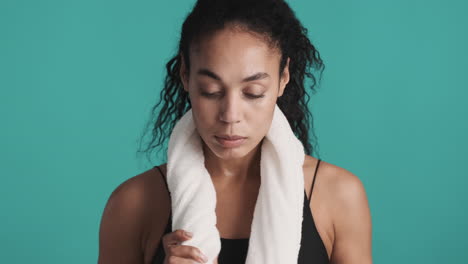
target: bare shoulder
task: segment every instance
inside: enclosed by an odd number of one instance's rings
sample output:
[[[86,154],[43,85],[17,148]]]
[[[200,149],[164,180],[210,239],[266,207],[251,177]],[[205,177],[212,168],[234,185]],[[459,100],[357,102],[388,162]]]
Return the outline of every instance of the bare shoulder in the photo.
[[[127,179],[117,186],[110,195],[104,208],[100,225],[99,236],[99,259],[98,263],[115,263],[119,262],[124,263],[148,263],[148,259],[152,257],[151,252],[153,252],[159,241],[155,237],[163,235],[164,229],[165,221],[169,214],[169,200],[164,181],[157,169],[153,168]]]
[[[371,239],[371,223],[369,206],[364,185],[357,175],[346,169],[325,161],[321,160],[318,169],[311,201],[311,210],[313,213],[316,226],[326,248],[330,259],[335,263],[370,263]],[[304,183],[310,188],[318,161],[316,158],[306,155],[304,163]]]
[[[344,203],[352,201],[356,202],[356,199],[362,203],[365,196],[365,190],[362,181],[354,174],[348,170],[328,162],[321,159],[317,174],[321,175],[316,177],[320,180],[322,186],[327,189],[327,191],[335,197],[334,201],[340,201]],[[318,159],[312,156],[306,155],[304,166],[307,181],[311,183],[316,167],[318,164]]]
[[[324,197],[327,199],[328,209],[333,228],[333,247],[331,251],[331,263],[372,263],[371,249],[372,237],[372,228],[370,210],[366,191],[363,183],[359,177],[352,172],[348,170],[327,162],[321,161],[320,170],[323,186],[326,190]]]
[[[327,180],[329,190],[333,195],[334,199],[332,199],[333,203],[333,207],[337,213],[337,217],[344,216],[337,212],[345,212],[350,213],[350,209],[363,209],[363,207],[367,207],[368,203],[364,185],[360,178],[352,172],[348,170],[326,162],[323,163],[322,173]]]

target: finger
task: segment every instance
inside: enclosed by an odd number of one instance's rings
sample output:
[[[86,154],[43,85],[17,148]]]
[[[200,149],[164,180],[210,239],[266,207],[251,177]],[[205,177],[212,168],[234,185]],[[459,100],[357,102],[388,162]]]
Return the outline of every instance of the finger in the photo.
[[[202,262],[193,261],[195,260],[180,257],[176,256],[167,256],[167,261],[164,263],[171,264],[198,264]]]
[[[185,233],[183,229],[179,229],[167,234],[163,237],[163,241],[164,245],[176,245],[180,244],[180,242],[191,239],[192,238]]]
[[[172,256],[176,256],[191,259],[201,263],[205,263],[208,259],[206,257],[198,248],[192,246],[182,245],[172,245],[170,246],[169,246],[167,250],[168,250],[167,254]]]

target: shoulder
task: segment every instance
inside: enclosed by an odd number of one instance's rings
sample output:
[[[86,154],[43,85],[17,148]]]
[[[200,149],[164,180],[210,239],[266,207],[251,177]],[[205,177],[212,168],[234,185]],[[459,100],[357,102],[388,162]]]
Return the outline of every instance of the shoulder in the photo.
[[[362,203],[366,202],[366,195],[364,185],[357,175],[346,169],[325,161],[321,160],[317,173],[317,181],[321,180],[321,185],[326,187],[328,193],[333,195],[334,206],[339,206],[341,207],[349,205],[348,203]],[[306,155],[303,168],[306,176],[307,181],[312,181],[313,175],[318,164],[318,159],[312,156]]]
[[[113,190],[108,199],[104,212],[117,210],[132,213],[142,214],[147,212],[153,207],[150,205],[158,204],[162,204],[154,202],[163,200],[168,197],[164,195],[166,190],[163,177],[155,167],[130,178],[121,183]]]
[[[363,182],[361,181],[359,177],[352,172],[346,169],[325,161],[321,160],[320,163],[317,174],[317,181],[320,181],[322,192],[324,188],[327,202],[328,201],[328,206],[338,212],[348,213],[351,209],[366,207],[368,203],[366,193]],[[316,158],[309,156],[305,159],[306,161],[304,167],[310,176],[307,177],[312,178],[316,168],[318,161]],[[338,214],[338,218],[343,214]]]
[[[322,181],[322,190],[323,197],[322,201],[326,201],[333,228],[333,241],[332,260],[336,263],[371,263],[371,235],[372,231],[370,210],[365,188],[363,183],[358,176],[348,170],[327,162],[321,161],[319,174]]]
[[[368,204],[367,197],[364,185],[360,178],[349,170],[337,166],[327,162],[323,169],[322,174],[326,175],[329,191],[333,196],[332,200],[333,204],[332,208],[335,210],[335,221],[338,222],[343,220],[350,216],[351,213],[365,213],[365,209],[367,209]]]
[[[337,200],[342,202],[339,204],[345,203],[350,200],[355,202],[357,200],[362,202],[362,199],[365,195],[365,191],[364,186],[362,182],[359,177],[352,172],[346,169],[330,163],[321,160],[320,168],[322,176],[327,179],[327,181],[330,192],[334,194]]]
[[[148,246],[149,234],[154,233],[160,233],[161,236],[164,231],[164,221],[168,216],[169,212],[168,203],[169,205],[168,195],[163,179],[157,169],[153,168],[128,179],[117,186],[111,193],[104,208],[100,225],[99,236],[99,263],[107,263],[123,261],[122,259],[127,259],[130,261],[139,261],[145,257],[142,253],[146,251],[146,247]]]

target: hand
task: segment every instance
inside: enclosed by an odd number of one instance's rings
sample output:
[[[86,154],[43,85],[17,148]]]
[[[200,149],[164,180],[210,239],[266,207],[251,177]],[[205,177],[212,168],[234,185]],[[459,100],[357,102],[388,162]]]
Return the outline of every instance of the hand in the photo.
[[[164,235],[162,239],[164,250],[166,254],[163,264],[183,264],[202,263],[206,263],[208,260],[204,254],[197,248],[192,246],[180,245],[181,242],[191,239],[192,238],[185,233],[183,229],[179,229],[165,235]]]

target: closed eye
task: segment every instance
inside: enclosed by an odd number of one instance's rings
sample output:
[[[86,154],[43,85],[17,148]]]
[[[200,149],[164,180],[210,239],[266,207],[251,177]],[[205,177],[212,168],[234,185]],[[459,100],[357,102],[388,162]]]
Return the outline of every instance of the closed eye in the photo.
[[[258,95],[246,94],[247,97],[256,99],[261,98],[263,98],[265,95],[264,94],[260,95]]]
[[[221,95],[223,93],[208,93],[202,92],[201,95],[206,97],[209,98],[213,98]],[[249,94],[245,94],[245,96],[251,99],[255,99],[262,98],[266,95],[263,94],[259,95]]]

